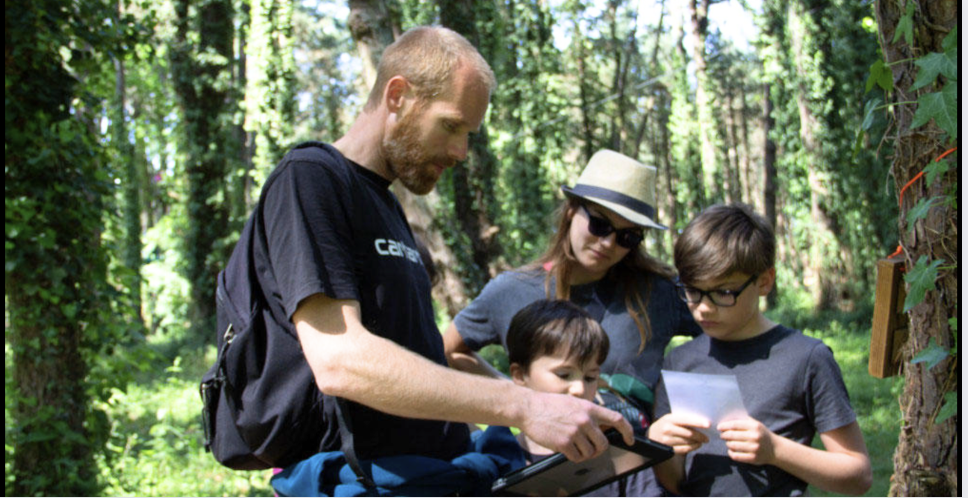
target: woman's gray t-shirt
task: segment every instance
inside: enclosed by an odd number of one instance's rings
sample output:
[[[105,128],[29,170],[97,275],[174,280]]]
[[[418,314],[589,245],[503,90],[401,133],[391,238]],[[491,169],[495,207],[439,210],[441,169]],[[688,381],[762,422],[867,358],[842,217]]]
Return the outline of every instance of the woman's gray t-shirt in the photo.
[[[571,287],[571,301],[587,310],[603,327],[610,339],[610,350],[602,369],[605,374],[623,373],[636,377],[653,389],[659,377],[664,350],[674,335],[698,336],[702,331],[692,318],[686,305],[677,297],[674,285],[669,279],[652,274],[645,274],[638,282],[640,295],[646,304],[651,328],[651,335],[642,354],[637,353],[642,342],[638,327],[627,311],[624,294],[618,290],[619,285],[608,276],[596,282]],[[513,316],[522,308],[533,302],[547,297],[545,289],[545,271],[526,271],[516,270],[503,273],[488,283],[477,298],[454,318],[454,323],[465,344],[475,351],[491,344],[500,344],[506,348],[507,331]],[[554,280],[550,289],[554,295]]]

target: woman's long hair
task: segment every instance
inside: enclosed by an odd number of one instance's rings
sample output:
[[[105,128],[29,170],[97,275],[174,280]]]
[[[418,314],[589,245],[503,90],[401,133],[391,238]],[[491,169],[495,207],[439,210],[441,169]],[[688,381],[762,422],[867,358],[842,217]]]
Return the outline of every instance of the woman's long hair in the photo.
[[[637,284],[637,279],[645,279],[647,292],[651,293],[652,279],[656,276],[670,278],[675,274],[671,267],[645,253],[644,248],[640,247],[632,250],[621,260],[610,268],[604,278],[613,280],[624,297],[627,311],[636,324],[640,334],[641,342],[638,353],[642,352],[651,336],[651,325],[647,311],[648,293],[643,300]],[[579,264],[574,255],[569,236],[572,219],[583,202],[579,199],[570,197],[556,210],[557,230],[553,235],[545,252],[539,259],[525,267],[526,270],[536,271],[551,266],[550,270],[546,271],[545,282],[546,295],[548,299],[570,299],[570,277],[575,266]],[[553,296],[551,286],[552,277],[556,283]]]

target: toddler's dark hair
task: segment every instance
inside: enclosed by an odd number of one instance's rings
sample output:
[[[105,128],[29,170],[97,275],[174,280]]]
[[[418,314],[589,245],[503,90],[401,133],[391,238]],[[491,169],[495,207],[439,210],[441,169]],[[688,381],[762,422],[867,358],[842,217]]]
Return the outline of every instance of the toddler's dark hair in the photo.
[[[591,317],[584,309],[568,301],[543,299],[532,303],[517,312],[511,320],[506,340],[510,363],[517,363],[526,371],[535,358],[563,351],[570,357],[576,357],[582,365],[593,359],[600,365],[605,361],[610,345],[608,337],[598,322]]]

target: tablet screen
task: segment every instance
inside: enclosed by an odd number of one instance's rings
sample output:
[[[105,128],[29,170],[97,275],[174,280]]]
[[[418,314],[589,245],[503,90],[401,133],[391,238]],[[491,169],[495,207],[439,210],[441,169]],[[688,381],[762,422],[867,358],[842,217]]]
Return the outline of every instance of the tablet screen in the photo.
[[[527,496],[566,496],[581,495],[608,484],[628,474],[638,471],[665,460],[673,456],[671,448],[647,439],[636,438],[635,444],[631,446],[625,445],[619,433],[610,431],[609,438],[612,444],[603,454],[591,460],[579,463],[570,462],[561,454],[556,454],[546,459],[526,467],[495,481],[492,490],[497,494],[503,494]]]

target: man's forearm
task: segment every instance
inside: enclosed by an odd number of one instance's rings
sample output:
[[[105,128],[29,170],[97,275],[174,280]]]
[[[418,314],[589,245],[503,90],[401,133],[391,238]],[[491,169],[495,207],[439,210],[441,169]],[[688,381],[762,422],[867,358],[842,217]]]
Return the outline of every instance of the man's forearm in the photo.
[[[510,426],[522,423],[522,414],[532,392],[513,383],[461,372],[441,366],[388,340],[350,327],[346,337],[335,339],[315,330],[300,331],[299,336],[319,386],[324,393],[349,399],[387,413],[405,417]]]
[[[582,461],[601,454],[609,445],[599,426],[616,427],[628,444],[632,443],[632,428],[620,414],[575,397],[534,391],[509,382],[461,372],[435,363],[365,329],[360,320],[358,303],[354,301],[337,301],[317,293],[301,303],[293,317],[299,339],[319,389],[324,393],[352,400],[386,413],[405,417],[518,427],[541,445],[561,452],[574,461]]]

